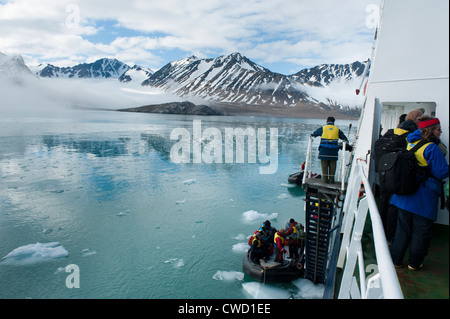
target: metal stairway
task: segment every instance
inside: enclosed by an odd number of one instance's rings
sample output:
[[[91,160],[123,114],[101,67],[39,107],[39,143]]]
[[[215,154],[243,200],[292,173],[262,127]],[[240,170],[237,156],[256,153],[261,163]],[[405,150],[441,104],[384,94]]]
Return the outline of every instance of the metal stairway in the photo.
[[[306,226],[305,231],[306,235],[305,240],[305,278],[310,280],[315,283],[325,283],[328,269],[329,254],[331,247],[332,234],[335,229],[336,213],[337,209],[340,205],[340,188],[336,185],[331,184],[326,184],[319,180],[311,180],[305,183],[306,189],[306,203],[305,212]]]

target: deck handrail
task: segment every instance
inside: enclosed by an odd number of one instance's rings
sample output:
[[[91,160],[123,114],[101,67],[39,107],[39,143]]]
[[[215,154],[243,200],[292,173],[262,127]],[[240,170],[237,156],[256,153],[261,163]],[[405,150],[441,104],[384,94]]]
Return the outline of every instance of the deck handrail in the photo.
[[[357,167],[351,177],[344,205],[344,219],[342,227],[343,234],[337,267],[344,268],[338,298],[364,298],[404,299],[398,280],[388,247],[383,226],[370,184],[365,174],[368,165],[362,160],[356,160]],[[368,211],[369,212],[372,224],[373,237],[377,264],[364,267],[363,251],[361,243],[365,223]],[[354,275],[355,267],[358,262],[360,279],[358,288],[358,283]],[[361,182],[364,187],[365,196],[359,197]],[[374,271],[367,279],[366,277],[366,271]]]
[[[302,182],[302,184],[305,184],[307,178],[311,178],[312,176],[312,145],[314,138],[313,136],[310,136],[308,143],[304,172]],[[345,182],[346,172],[346,167],[345,163],[346,159],[346,143],[343,143],[342,148],[341,156],[339,157],[338,155],[339,163],[339,167],[338,174],[341,184],[341,191],[344,191],[346,186]]]

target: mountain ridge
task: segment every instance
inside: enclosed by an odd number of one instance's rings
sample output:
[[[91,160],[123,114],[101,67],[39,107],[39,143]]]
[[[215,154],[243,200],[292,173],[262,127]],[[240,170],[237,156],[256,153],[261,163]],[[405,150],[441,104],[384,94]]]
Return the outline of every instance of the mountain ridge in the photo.
[[[95,78],[116,79],[123,83],[134,83],[143,87],[147,86],[161,90],[187,100],[201,99],[208,103],[217,104],[229,104],[256,107],[260,106],[275,107],[305,107],[307,104],[310,110],[313,105],[320,109],[327,109],[347,112],[349,108],[358,109],[350,103],[342,103],[333,96],[333,90],[328,89],[339,82],[339,93],[344,88],[350,97],[354,96],[354,89],[361,83],[357,83],[364,72],[366,63],[357,61],[350,64],[323,64],[310,68],[304,69],[294,74],[286,75],[274,72],[255,63],[238,52],[214,58],[202,59],[193,55],[184,59],[169,62],[160,69],[155,72],[147,68],[135,65],[132,67],[116,59],[103,58],[90,63],[84,63],[70,67],[57,67],[50,64],[34,68],[35,74],[40,77],[57,78]]]

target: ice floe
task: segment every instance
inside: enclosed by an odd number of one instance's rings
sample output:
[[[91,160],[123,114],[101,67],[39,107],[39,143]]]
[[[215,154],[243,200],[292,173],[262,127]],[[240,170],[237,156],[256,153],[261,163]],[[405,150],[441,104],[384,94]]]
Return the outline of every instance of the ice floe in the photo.
[[[291,292],[285,289],[281,288],[274,287],[269,285],[264,285],[258,282],[248,282],[242,284],[243,289],[251,298],[258,299],[287,299],[291,298]]]
[[[42,243],[36,242],[38,243],[21,246],[15,249],[8,254],[2,258],[2,264],[11,265],[29,265],[37,263],[55,260],[63,258],[68,257],[69,253],[63,246],[61,246],[59,242]]]
[[[93,255],[97,254],[97,252],[96,251],[92,249],[87,248],[83,250],[82,249],[81,253],[80,253],[82,257],[92,256]]]
[[[237,235],[236,237],[232,237],[233,239],[238,240],[245,240],[247,239],[245,235],[241,233],[242,234]]]
[[[180,258],[181,259],[176,258],[172,258],[163,262],[169,264],[171,264],[176,268],[180,268],[184,266],[185,264],[184,259]]]
[[[48,234],[52,232],[54,230],[51,228],[43,228],[42,233],[44,234]]]
[[[232,251],[235,253],[246,253],[249,248],[249,247],[248,243],[237,243],[232,246]]]
[[[184,180],[182,183],[185,185],[191,185],[197,183],[197,180],[195,179],[186,179],[188,180]]]
[[[125,210],[127,211],[122,211],[116,214],[118,216],[124,216],[128,215],[131,211],[129,210]]]
[[[253,223],[259,220],[268,220],[275,219],[278,217],[278,213],[266,214],[261,214],[254,210],[250,210],[243,213],[243,217],[245,222],[248,223]]]
[[[302,278],[300,278],[292,282],[298,288],[298,292],[293,296],[297,299],[319,299],[323,298],[324,291],[325,287],[323,284],[315,284],[309,280]]]
[[[282,193],[276,197],[280,200],[281,200],[289,198],[289,195],[285,193]]]
[[[244,279],[244,273],[235,271],[218,271],[213,275],[213,279],[215,280],[224,281],[232,281],[236,280],[241,281]]]

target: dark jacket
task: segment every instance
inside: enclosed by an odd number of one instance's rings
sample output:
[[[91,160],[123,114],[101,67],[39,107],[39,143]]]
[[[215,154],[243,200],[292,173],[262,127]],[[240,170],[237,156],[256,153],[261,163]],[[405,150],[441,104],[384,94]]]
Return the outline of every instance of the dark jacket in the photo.
[[[423,152],[423,157],[427,163],[432,177],[427,178],[425,182],[421,184],[416,193],[409,195],[392,195],[391,204],[392,204],[404,210],[412,213],[435,221],[437,219],[438,203],[441,193],[441,180],[449,176],[449,166],[439,146],[435,143],[428,144]],[[408,143],[413,143],[422,139],[421,130],[419,129],[407,136]]]
[[[333,142],[321,140],[319,147],[319,160],[325,160],[338,161],[338,154],[339,150],[338,139],[345,140],[343,141],[348,142],[348,140],[344,133],[336,127],[338,131],[338,138]],[[311,136],[316,137],[320,136],[321,138],[324,134],[324,127],[331,125],[335,126],[332,122],[328,122],[326,126],[321,127],[311,134]]]

